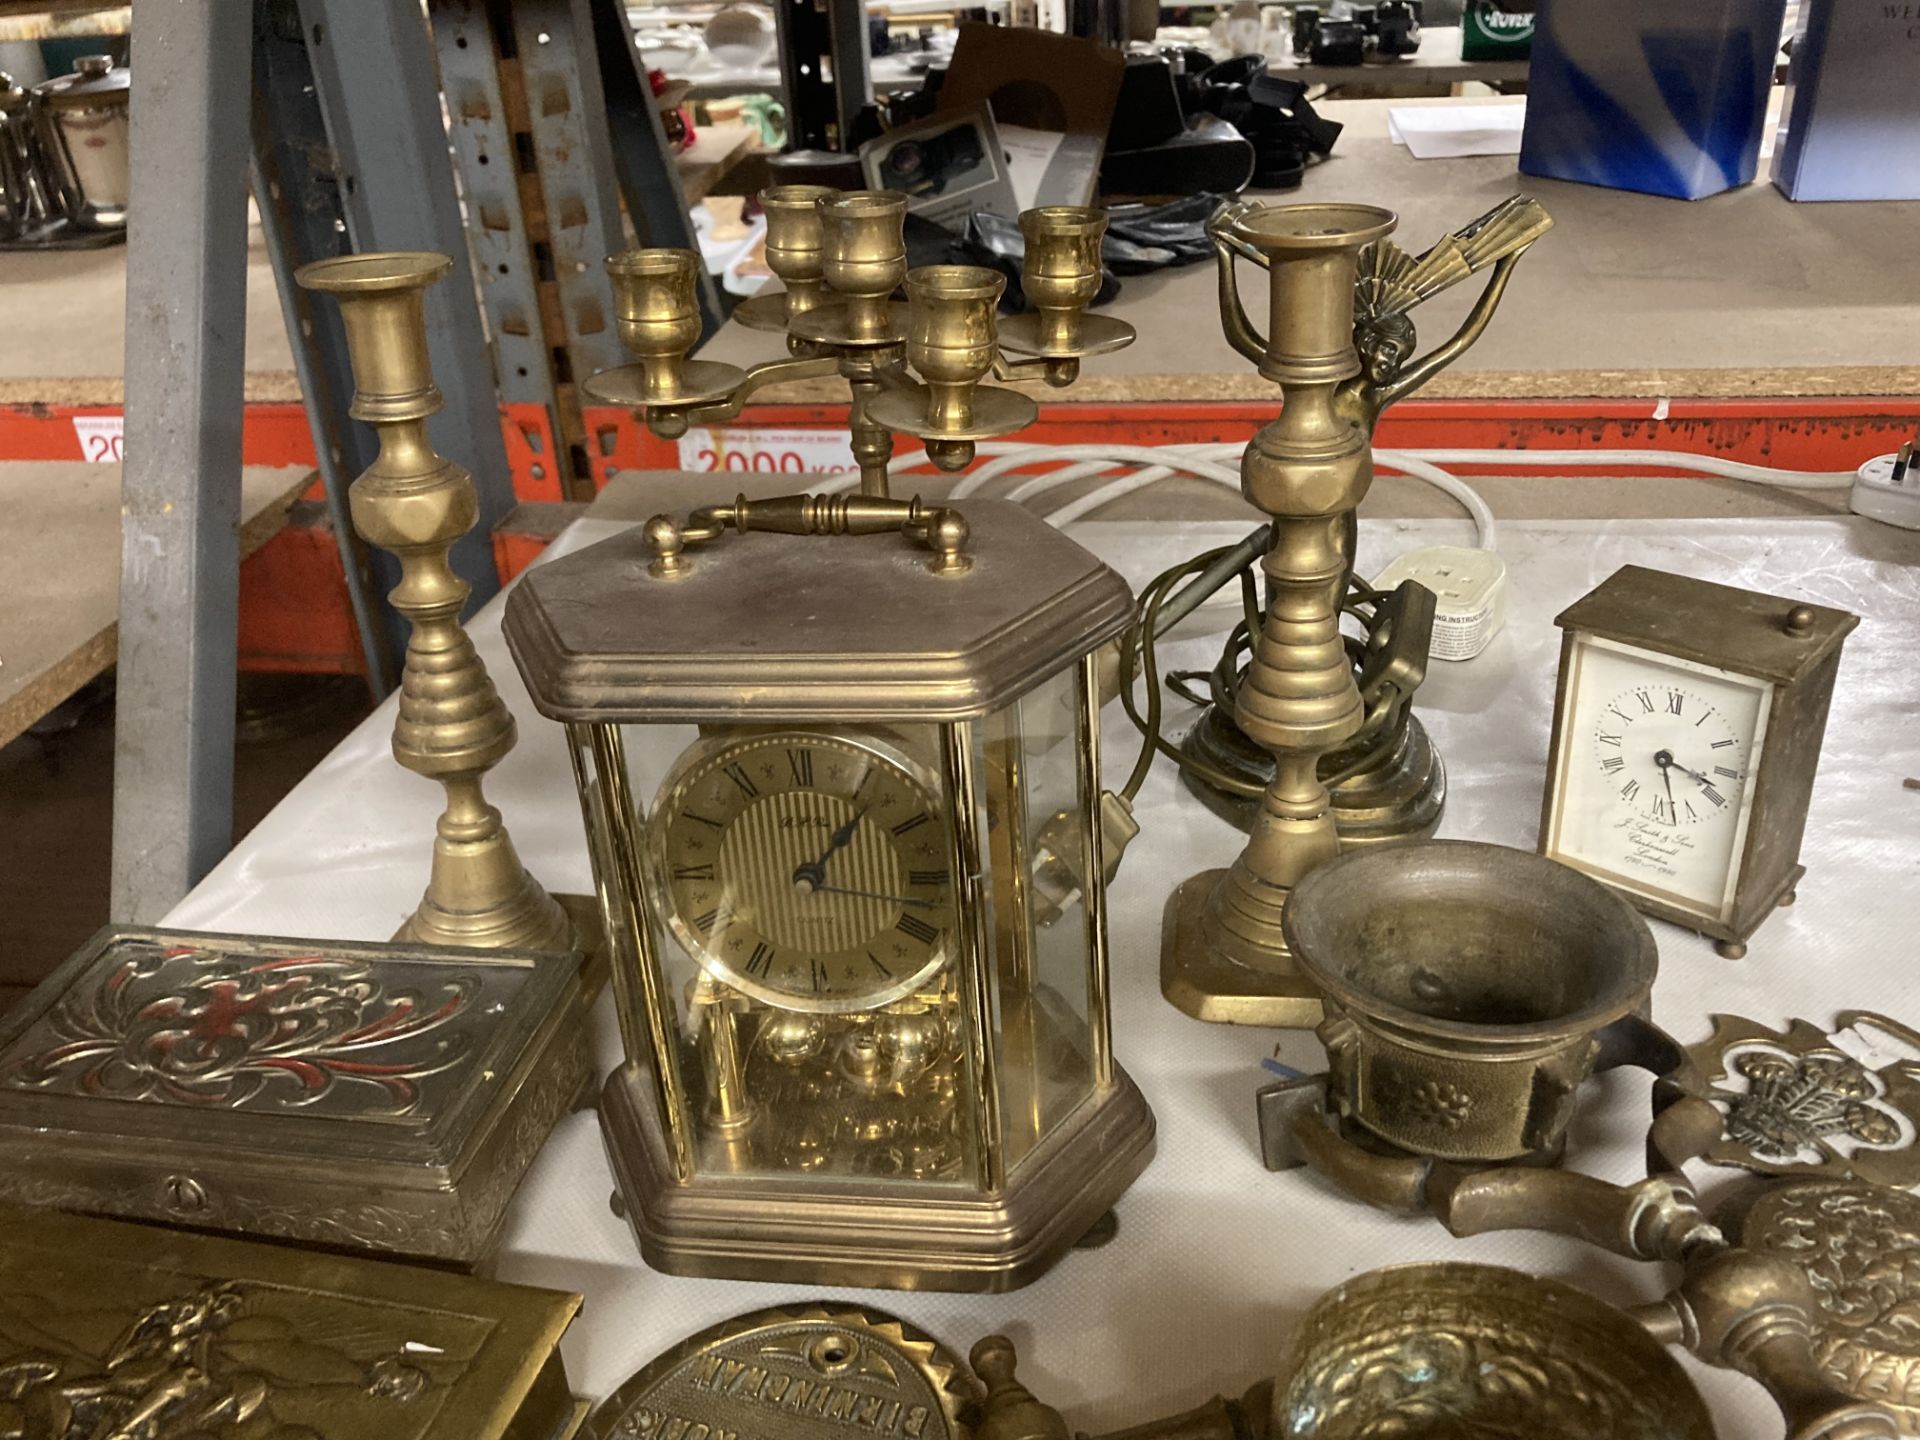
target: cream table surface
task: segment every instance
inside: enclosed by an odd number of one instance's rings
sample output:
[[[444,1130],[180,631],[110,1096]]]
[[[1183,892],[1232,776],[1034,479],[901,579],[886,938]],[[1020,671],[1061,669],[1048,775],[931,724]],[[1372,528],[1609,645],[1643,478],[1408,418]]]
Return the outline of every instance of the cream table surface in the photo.
[[[575,1389],[596,1399],[685,1333],[757,1306],[840,1294],[898,1312],[964,1352],[981,1335],[1004,1330],[1021,1345],[1023,1379],[1080,1430],[1097,1432],[1170,1412],[1270,1373],[1290,1323],[1318,1294],[1369,1267],[1452,1257],[1508,1264],[1572,1280],[1624,1304],[1657,1296],[1659,1273],[1544,1235],[1508,1234],[1455,1242],[1433,1222],[1393,1219],[1359,1208],[1307,1173],[1267,1174],[1258,1161],[1251,1100],[1268,1057],[1315,1069],[1321,1052],[1309,1035],[1205,1026],[1174,1011],[1159,996],[1156,977],[1161,908],[1175,882],[1236,852],[1236,834],[1186,796],[1163,763],[1141,795],[1142,832],[1110,894],[1116,1049],[1159,1115],[1158,1157],[1118,1206],[1119,1238],[1102,1250],[1073,1253],[1031,1288],[1000,1296],[840,1292],[667,1277],[648,1270],[608,1205],[611,1182],[592,1113],[563,1120],[516,1199],[499,1273],[506,1279],[581,1291],[588,1305],[564,1345]],[[1903,786],[1920,768],[1920,538],[1851,518],[1747,521],[1505,522],[1498,544],[1510,567],[1509,625],[1484,655],[1461,665],[1436,664],[1418,704],[1448,763],[1451,789],[1441,834],[1532,847],[1537,822],[1557,657],[1556,613],[1623,563],[1652,565],[1850,609],[1865,617],[1845,651],[1802,859],[1809,871],[1798,904],[1767,921],[1743,962],[1720,960],[1703,939],[1655,922],[1662,961],[1654,1014],[1686,1043],[1703,1038],[1715,1009],[1773,1022],[1860,1006],[1920,1020],[1920,790]],[[338,748],[167,918],[171,925],[319,938],[384,938],[420,895],[439,789],[393,768],[390,700]],[[504,649],[498,600],[473,621],[473,638],[521,725],[521,742],[488,784],[531,868],[553,889],[588,891],[588,864],[559,728],[536,714]],[[1572,1146],[1582,1169],[1631,1180],[1647,1115],[1645,1078],[1615,1074],[1596,1084],[1577,1119]],[[1073,532],[1135,584],[1203,546],[1239,538],[1246,526],[1088,523]],[[1729,1440],[1779,1436],[1780,1425],[1755,1385],[1690,1364]],[[1361,532],[1363,571],[1418,543],[1469,543],[1462,523],[1370,521]],[[1208,662],[1231,615],[1208,606],[1167,652],[1179,664]],[[1134,753],[1135,733],[1114,706],[1105,722],[1108,783],[1118,783]],[[568,530],[550,554],[578,548],[622,527],[589,519]],[[606,1002],[595,1017],[603,1071],[619,1059]],[[1701,1170],[1708,1197],[1736,1172]]]

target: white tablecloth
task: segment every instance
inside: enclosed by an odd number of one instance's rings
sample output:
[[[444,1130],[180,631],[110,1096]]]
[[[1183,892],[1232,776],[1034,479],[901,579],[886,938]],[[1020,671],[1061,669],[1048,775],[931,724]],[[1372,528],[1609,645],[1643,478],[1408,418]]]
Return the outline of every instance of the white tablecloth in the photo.
[[[1310,1035],[1207,1026],[1176,1013],[1157,993],[1160,916],[1170,888],[1191,871],[1229,861],[1239,837],[1185,794],[1163,762],[1141,796],[1142,832],[1110,894],[1117,1052],[1156,1108],[1158,1157],[1119,1205],[1119,1239],[1102,1250],[1071,1254],[1033,1287],[1003,1297],[843,1292],[916,1321],[963,1353],[981,1335],[1004,1330],[1020,1344],[1023,1379],[1080,1429],[1099,1432],[1182,1408],[1270,1373],[1291,1320],[1320,1293],[1359,1271],[1396,1262],[1446,1257],[1504,1263],[1568,1279],[1621,1303],[1656,1297],[1660,1274],[1547,1235],[1509,1234],[1455,1242],[1434,1222],[1386,1218],[1345,1199],[1308,1172],[1269,1175],[1258,1161],[1252,1102],[1265,1056],[1316,1069],[1320,1051]],[[1510,567],[1509,626],[1486,653],[1467,664],[1435,664],[1418,705],[1447,762],[1451,788],[1441,833],[1532,848],[1537,824],[1559,643],[1552,616],[1626,561],[1849,608],[1865,618],[1846,646],[1802,858],[1809,870],[1797,905],[1770,918],[1741,963],[1719,959],[1704,940],[1654,921],[1662,962],[1654,1014],[1685,1043],[1704,1038],[1714,1009],[1774,1022],[1862,1005],[1920,1021],[1914,938],[1920,931],[1920,792],[1902,785],[1920,766],[1920,538],[1850,518],[1748,521],[1507,522],[1499,546]],[[294,790],[170,916],[170,925],[321,938],[385,938],[419,897],[440,789],[396,770],[388,750],[394,705],[390,700]],[[648,1270],[607,1202],[612,1187],[593,1114],[563,1120],[515,1202],[500,1277],[583,1292],[588,1305],[564,1347],[575,1390],[598,1399],[674,1339],[736,1313],[809,1295],[796,1287],[668,1278]],[[588,866],[560,730],[533,711],[502,641],[497,600],[470,629],[521,727],[520,744],[487,784],[529,866],[554,890],[588,891]],[[1620,1074],[1597,1085],[1577,1120],[1572,1147],[1582,1167],[1617,1179],[1634,1179],[1647,1116],[1645,1078]],[[1246,525],[1160,526],[1086,523],[1073,532],[1136,585],[1185,554],[1244,535]],[[1778,1436],[1781,1428],[1756,1385],[1690,1363],[1728,1438]],[[1362,527],[1363,570],[1421,543],[1471,543],[1464,524],[1378,521]],[[1211,606],[1187,624],[1174,660],[1208,663],[1231,614]],[[1125,775],[1137,737],[1113,706],[1105,732],[1109,783]],[[619,526],[586,520],[563,535],[555,554],[599,540]],[[606,1003],[595,1032],[603,1070],[619,1057]],[[1736,1174],[1701,1169],[1709,1195]]]

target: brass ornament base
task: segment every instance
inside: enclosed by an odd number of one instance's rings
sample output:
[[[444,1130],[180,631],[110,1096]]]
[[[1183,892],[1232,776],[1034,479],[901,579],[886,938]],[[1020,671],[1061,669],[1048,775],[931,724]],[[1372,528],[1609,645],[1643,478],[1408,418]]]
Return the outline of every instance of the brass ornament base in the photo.
[[[916,1328],[883,1312],[841,1304],[801,1308],[771,1308],[737,1317],[686,1338],[647,1364],[596,1408],[585,1431],[587,1440],[665,1440],[669,1437],[781,1436],[781,1440],[834,1440],[851,1429],[887,1440],[960,1440],[969,1433],[963,1419],[973,1400],[971,1377],[957,1356]]]
[[[645,367],[637,363],[597,372],[581,384],[584,392],[597,403],[631,409],[659,406],[689,406],[713,403],[726,399],[746,381],[746,372],[737,366],[716,362],[685,360],[681,366],[679,387],[670,394],[661,395],[647,388]]]
[[[608,1076],[602,1096],[600,1122],[620,1202],[646,1263],[663,1273],[768,1282],[981,1293],[1010,1291],[1036,1280],[1093,1229],[1148,1163],[1154,1146],[1154,1118],[1138,1088],[1116,1065],[1113,1087],[1085,1104],[1074,1121],[1021,1162],[998,1197],[941,1200],[922,1185],[824,1184],[808,1176],[765,1171],[729,1176],[704,1171],[691,1183],[676,1182],[666,1136],[658,1123],[652,1076],[631,1063]]]
[[[1023,429],[1038,418],[1037,402],[1020,392],[992,386],[980,385],[972,391],[972,422],[959,428],[939,426],[930,419],[931,391],[918,385],[888,390],[869,401],[866,412],[869,420],[891,431],[930,440],[973,441],[989,439]]]
[[[1888,1016],[1850,1009],[1839,1013],[1827,1029],[1796,1018],[1781,1032],[1742,1017],[1714,1013],[1712,1035],[1687,1050],[1711,1100],[1725,1115],[1724,1133],[1702,1158],[1712,1163],[1768,1175],[1854,1179],[1902,1189],[1920,1184],[1920,1066],[1897,1058],[1873,1069],[1836,1046],[1831,1034],[1857,1027],[1882,1031],[1906,1047],[1920,1048],[1920,1033]]]
[[[1826,1380],[1844,1393],[1889,1407],[1908,1434],[1920,1434],[1920,1339],[1911,1318],[1920,1304],[1920,1199],[1908,1192],[1858,1181],[1808,1181],[1773,1185],[1744,1201],[1736,1214],[1721,1218],[1735,1244],[1791,1262],[1806,1273],[1818,1305],[1813,1320],[1813,1356]]]
[[[549,897],[556,905],[567,925],[567,931],[557,944],[547,948],[576,951],[581,954],[580,987],[584,998],[589,1003],[596,999],[609,980],[610,956],[603,917],[597,899],[593,896],[554,892]],[[413,932],[414,918],[410,917],[390,938],[395,942],[418,939]]]
[[[1079,343],[1070,349],[1048,346],[1043,339],[1043,318],[1037,311],[1028,312],[998,320],[999,348],[1009,353],[1039,358],[1085,358],[1113,352],[1132,344],[1137,334],[1133,326],[1108,316],[1088,313],[1079,316]]]
[[[876,333],[857,332],[851,325],[851,311],[845,300],[829,300],[792,319],[786,328],[791,336],[810,343],[845,350],[875,349],[903,344],[907,337],[908,307],[902,302],[890,301],[887,308],[888,324]]]
[[[1371,845],[1401,843],[1433,836],[1443,815],[1446,797],[1446,767],[1424,726],[1414,714],[1398,740],[1373,766],[1331,787],[1334,819],[1342,851]],[[1179,743],[1182,753],[1262,789],[1272,781],[1275,767],[1271,753],[1251,743],[1226,713],[1210,705]],[[1260,806],[1258,795],[1236,795],[1211,785],[1184,768],[1180,776],[1187,789],[1210,811],[1243,832],[1249,831]],[[1324,755],[1319,766],[1323,775],[1340,773],[1358,757],[1344,748]]]
[[[1207,942],[1206,913],[1216,891],[1229,872],[1224,868],[1197,873],[1175,889],[1163,914],[1160,979],[1163,996],[1177,1008],[1196,1019],[1216,1023],[1285,1028],[1312,1028],[1324,1017],[1320,994],[1282,951],[1276,953],[1273,964],[1246,965]]]

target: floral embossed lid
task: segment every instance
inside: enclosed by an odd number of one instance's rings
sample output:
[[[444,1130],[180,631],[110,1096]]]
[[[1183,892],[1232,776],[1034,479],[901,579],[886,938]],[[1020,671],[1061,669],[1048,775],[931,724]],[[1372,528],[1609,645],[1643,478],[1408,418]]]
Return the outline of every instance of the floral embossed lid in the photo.
[[[455,1258],[487,1240],[537,1145],[585,1084],[586,1067],[576,962],[563,956],[218,935],[119,927],[103,931],[0,1023],[0,1200]],[[517,1149],[494,1141],[504,1128],[526,1139]]]

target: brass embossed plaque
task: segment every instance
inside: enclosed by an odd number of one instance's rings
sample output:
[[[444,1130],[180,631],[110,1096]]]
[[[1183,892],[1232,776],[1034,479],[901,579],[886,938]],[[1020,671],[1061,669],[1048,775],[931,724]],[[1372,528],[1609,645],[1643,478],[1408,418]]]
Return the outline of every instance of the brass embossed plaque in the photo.
[[[490,1251],[512,1194],[551,1128],[587,1085],[588,1067],[575,964],[566,956],[235,936],[115,927],[101,932],[0,1023],[0,1201],[475,1265]]]
[[[645,1366],[596,1409],[585,1427],[588,1440],[739,1440],[776,1435],[782,1440],[817,1440],[863,1434],[885,1440],[958,1440],[967,1433],[962,1418],[973,1397],[962,1363],[930,1337],[894,1317],[864,1308],[768,1309],[736,1318],[686,1339]]]
[[[575,1410],[557,1348],[580,1297],[414,1268],[97,1220],[0,1208],[0,1435],[9,1440],[498,1440],[545,1440],[565,1434]]]
[[[1909,1433],[1920,1433],[1920,1253],[1920,1199],[1907,1192],[1858,1181],[1809,1181],[1772,1186],[1753,1203],[1740,1222],[1740,1239],[1747,1247],[1794,1261],[1806,1271],[1820,1304],[1814,1335],[1814,1355],[1829,1381],[1846,1393],[1891,1407]]]
[[[1704,1154],[1708,1161],[1771,1175],[1849,1177],[1898,1188],[1920,1183],[1920,1066],[1892,1056],[1876,1066],[1843,1050],[1834,1037],[1844,1030],[1880,1031],[1906,1046],[1920,1045],[1920,1034],[1890,1017],[1862,1011],[1845,1011],[1826,1029],[1797,1018],[1779,1033],[1743,1017],[1715,1014],[1710,1038],[1690,1048],[1688,1054],[1709,1086],[1708,1096],[1726,1117],[1724,1136]]]

